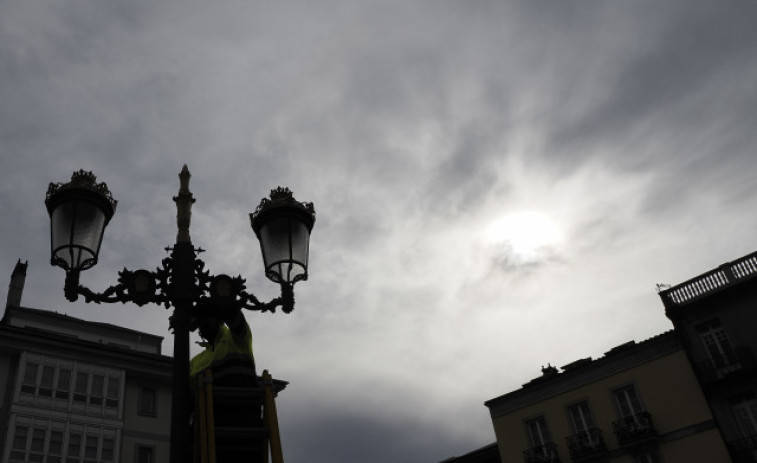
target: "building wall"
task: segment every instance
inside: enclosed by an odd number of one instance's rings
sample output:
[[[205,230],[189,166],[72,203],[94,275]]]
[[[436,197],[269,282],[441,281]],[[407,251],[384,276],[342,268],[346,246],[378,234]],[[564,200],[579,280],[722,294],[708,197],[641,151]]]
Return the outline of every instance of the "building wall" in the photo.
[[[660,293],[667,315],[673,322],[694,367],[723,437],[732,448],[734,461],[757,461],[757,252],[724,265]],[[718,348],[709,347],[714,351],[732,351],[718,358],[706,348],[701,332],[704,326],[712,326],[714,322],[719,325]],[[740,423],[733,405],[748,396],[752,403],[748,418],[743,417]],[[743,421],[752,422],[745,426]]]
[[[105,324],[93,323],[36,309],[6,308],[6,314],[0,326],[0,420],[0,462],[5,463],[27,456],[66,453],[78,444],[84,462],[100,461],[137,463],[137,449],[141,446],[151,449],[151,462],[168,461],[170,425],[171,389],[171,358],[155,354],[161,350],[154,342],[158,337]],[[154,413],[139,414],[141,386],[148,386],[154,393]],[[61,334],[52,330],[57,320],[66,327]],[[36,374],[26,375],[28,365],[36,365]],[[26,433],[24,448],[19,448],[18,440]],[[64,370],[71,372],[68,381],[63,380]],[[43,382],[54,385],[49,393]],[[79,376],[84,389],[78,392]],[[134,345],[140,349],[130,349],[127,345]],[[74,329],[78,323],[80,331]]]
[[[152,448],[157,462],[168,461],[170,448],[171,389],[163,382],[146,377],[129,377],[126,386],[126,395],[124,405],[124,431],[122,447],[122,462],[129,463],[137,461],[136,454],[140,446]],[[140,411],[140,394],[143,389],[155,391],[155,400],[154,413]]]
[[[567,407],[582,401],[588,401],[596,426],[602,430],[603,436],[613,462],[633,461],[629,455],[619,455],[620,446],[613,432],[613,422],[620,418],[612,391],[622,386],[633,384],[645,409],[649,412],[660,437],[660,453],[664,462],[705,461],[728,461],[726,449],[717,432],[713,427],[712,417],[683,351],[677,350],[671,353],[633,368],[625,370],[533,403],[500,416],[493,416],[493,423],[503,463],[524,461],[523,451],[531,446],[525,422],[541,415],[545,418],[553,442],[557,444],[561,461],[571,461],[565,438],[573,433]],[[696,426],[710,429],[696,432]],[[710,455],[712,459],[701,459],[701,455]]]

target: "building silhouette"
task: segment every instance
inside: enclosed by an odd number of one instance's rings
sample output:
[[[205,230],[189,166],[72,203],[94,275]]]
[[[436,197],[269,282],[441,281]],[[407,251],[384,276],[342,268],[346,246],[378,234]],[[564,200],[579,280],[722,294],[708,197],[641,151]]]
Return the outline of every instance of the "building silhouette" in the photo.
[[[675,329],[639,343],[632,341],[613,348],[598,359],[581,359],[559,368],[549,366],[542,368],[542,375],[516,390],[486,401],[495,432],[499,460],[492,460],[491,446],[444,461],[450,463],[476,461],[485,453],[487,462],[624,462],[643,463],[712,462],[757,463],[757,252],[718,267],[677,285],[658,291],[667,315]]]
[[[522,388],[486,402],[491,415],[502,462],[591,462],[630,461],[642,463],[702,461],[719,462],[728,460],[727,450],[688,360],[674,333],[670,331],[639,343],[631,342],[615,347],[597,359],[588,358],[575,361],[558,369],[549,365],[541,370],[543,375],[525,384]]]
[[[666,315],[672,322],[693,366],[700,385],[707,399],[724,438],[728,444],[734,462],[757,462],[757,370],[755,366],[755,354],[757,350],[757,252],[719,267],[659,293],[665,308]]]
[[[21,303],[27,264],[18,261],[12,274],[4,316],[0,322],[0,463],[28,462],[65,463],[105,462],[152,463],[168,461],[171,399],[171,358],[161,354],[162,337],[109,324],[86,321],[54,312],[23,307]]]

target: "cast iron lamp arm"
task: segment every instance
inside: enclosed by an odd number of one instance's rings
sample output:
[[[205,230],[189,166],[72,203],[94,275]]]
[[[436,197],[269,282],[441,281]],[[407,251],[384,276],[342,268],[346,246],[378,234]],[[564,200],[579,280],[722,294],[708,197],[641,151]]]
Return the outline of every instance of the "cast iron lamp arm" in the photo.
[[[64,290],[66,299],[72,302],[77,300],[79,295],[84,296],[86,302],[103,303],[132,302],[140,306],[150,303],[163,304],[167,309],[170,305],[170,300],[167,291],[171,260],[168,258],[163,260],[163,269],[159,268],[154,272],[143,270],[131,271],[125,268],[118,273],[119,277],[117,285],[111,286],[101,293],[95,292],[79,283],[79,270],[67,271]]]
[[[268,302],[264,303],[260,302],[255,296],[244,291],[240,291],[240,296],[244,303],[242,307],[248,310],[254,310],[264,312],[270,312],[275,313],[277,307],[281,307],[285,313],[291,313],[294,308],[294,303],[293,284],[285,282],[280,282],[281,292],[281,296],[274,298]]]

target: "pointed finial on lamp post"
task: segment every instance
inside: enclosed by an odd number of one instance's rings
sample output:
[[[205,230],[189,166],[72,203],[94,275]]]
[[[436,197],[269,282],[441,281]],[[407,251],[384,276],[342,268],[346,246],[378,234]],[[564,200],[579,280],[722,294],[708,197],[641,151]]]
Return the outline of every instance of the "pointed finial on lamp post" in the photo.
[[[191,216],[191,208],[195,200],[189,188],[189,181],[191,176],[186,163],[179,174],[180,184],[179,194],[173,198],[177,206],[177,225],[178,229],[177,238],[177,243],[191,243],[189,231]]]

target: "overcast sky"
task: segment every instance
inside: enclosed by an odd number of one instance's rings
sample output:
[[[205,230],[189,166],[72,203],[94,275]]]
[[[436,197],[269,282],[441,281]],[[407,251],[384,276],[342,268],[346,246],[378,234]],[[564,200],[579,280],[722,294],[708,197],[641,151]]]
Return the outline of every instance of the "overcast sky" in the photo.
[[[189,164],[195,198],[191,236],[211,272],[245,276],[260,300],[276,297],[277,286],[264,279],[258,243],[249,226],[248,214],[276,185],[288,186],[299,200],[314,202],[318,217],[312,235],[310,280],[295,286],[297,305],[293,314],[250,314],[258,367],[292,383],[277,401],[287,463],[437,462],[495,441],[485,401],[510,391],[540,374],[540,366],[560,366],[672,328],[656,293],[655,283],[676,284],[757,249],[757,84],[757,4],[753,1],[393,1],[383,1],[0,0],[0,298],[17,258],[30,261],[23,304],[164,335],[164,352],[173,352],[164,308],[70,303],[63,296],[64,271],[49,266],[49,221],[43,202],[48,182],[67,181],[74,169],[92,170],[120,202],[106,233],[98,266],[82,274],[82,282],[99,292],[116,282],[118,269],[156,268],[175,239],[175,196],[182,164]]]

